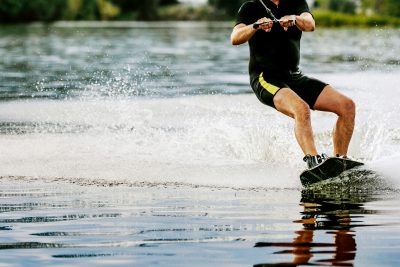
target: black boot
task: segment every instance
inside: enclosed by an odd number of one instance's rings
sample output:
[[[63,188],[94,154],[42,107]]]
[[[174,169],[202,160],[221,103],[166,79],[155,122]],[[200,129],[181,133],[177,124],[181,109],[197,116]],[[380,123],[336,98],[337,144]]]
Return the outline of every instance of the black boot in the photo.
[[[324,162],[328,158],[326,154],[322,153],[323,154],[319,155],[312,156],[308,154],[302,160],[306,162],[309,169],[311,169],[320,164]]]

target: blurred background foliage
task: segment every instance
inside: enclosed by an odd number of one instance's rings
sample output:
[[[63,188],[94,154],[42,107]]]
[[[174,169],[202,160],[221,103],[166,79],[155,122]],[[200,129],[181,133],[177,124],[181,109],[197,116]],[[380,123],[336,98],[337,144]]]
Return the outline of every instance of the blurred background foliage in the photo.
[[[144,20],[154,20],[158,19],[158,9],[164,6],[178,4],[178,0],[0,0],[0,22],[16,22],[39,21],[70,20],[108,20],[121,19]]]
[[[246,0],[208,0],[200,5],[183,4],[176,0],[0,0],[0,22],[20,22],[66,20],[143,20],[147,21],[156,20],[233,20],[240,6]],[[308,0],[318,24],[328,26],[339,26],[346,25],[363,26],[386,25],[400,25],[400,0]]]

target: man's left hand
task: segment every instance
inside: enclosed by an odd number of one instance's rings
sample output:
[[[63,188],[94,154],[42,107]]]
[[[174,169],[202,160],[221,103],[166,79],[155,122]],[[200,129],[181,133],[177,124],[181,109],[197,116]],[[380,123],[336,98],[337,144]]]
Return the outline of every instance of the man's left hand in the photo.
[[[286,32],[288,29],[288,28],[296,25],[296,15],[288,15],[281,18],[280,19],[280,24],[284,29]]]

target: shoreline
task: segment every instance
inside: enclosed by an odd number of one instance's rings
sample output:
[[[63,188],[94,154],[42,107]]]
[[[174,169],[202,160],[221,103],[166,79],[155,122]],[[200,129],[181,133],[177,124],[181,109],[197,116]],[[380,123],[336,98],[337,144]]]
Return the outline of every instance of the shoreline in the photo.
[[[221,29],[231,29],[235,26],[233,21],[190,21],[182,20],[150,21],[90,21],[86,20],[78,21],[74,21],[60,20],[62,21],[48,22],[13,23],[1,24],[4,27],[24,26],[28,27],[37,28],[46,27],[50,26],[56,28],[77,28],[100,29],[178,29],[191,28],[198,29],[202,28]],[[328,26],[322,23],[317,25],[317,27],[323,29],[375,29],[379,27],[386,29],[400,29],[400,27],[388,25],[372,25],[368,26],[362,25],[350,25]]]
[[[234,26],[234,22],[230,21],[193,21],[175,20],[177,21],[168,20],[166,21],[66,21],[44,22],[14,23],[0,24],[1,26],[6,27],[25,26],[35,28],[39,28],[49,26],[56,28],[79,28],[102,29],[175,29],[191,28],[198,29],[202,28],[223,29],[232,29]],[[374,29],[378,28],[391,29],[400,29],[400,26],[386,25],[369,25],[371,26],[353,24],[347,25],[328,26],[322,23],[318,24],[317,21],[317,27],[324,29]]]
[[[34,22],[28,25],[35,27],[41,27],[45,25],[50,25],[57,28],[128,28],[151,29],[155,29],[159,28],[163,29],[172,28],[189,28],[187,27],[196,28],[232,28],[235,23],[228,21],[57,21],[50,23],[38,22]]]

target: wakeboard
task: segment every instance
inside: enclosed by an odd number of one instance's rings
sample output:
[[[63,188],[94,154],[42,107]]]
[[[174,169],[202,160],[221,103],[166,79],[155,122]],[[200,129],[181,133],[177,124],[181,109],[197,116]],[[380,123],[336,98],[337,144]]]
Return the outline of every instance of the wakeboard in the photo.
[[[342,173],[347,170],[349,170],[359,166],[364,165],[362,162],[360,162],[344,158],[333,157],[329,157],[329,158],[320,164],[310,169],[304,170],[300,175],[300,180],[303,186],[306,187],[312,184],[326,180],[332,178],[339,176]]]

